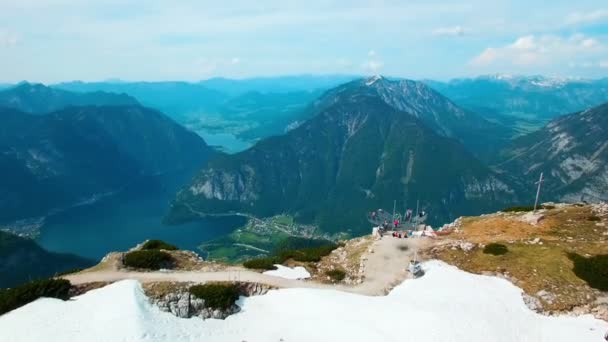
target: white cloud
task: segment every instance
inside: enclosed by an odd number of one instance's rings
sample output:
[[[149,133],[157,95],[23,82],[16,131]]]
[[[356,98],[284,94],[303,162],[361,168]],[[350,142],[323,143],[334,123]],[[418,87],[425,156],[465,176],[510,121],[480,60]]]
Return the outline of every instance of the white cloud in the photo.
[[[231,64],[234,65],[238,64],[240,63],[240,59],[237,57],[235,57],[231,59]]]
[[[608,10],[602,9],[589,12],[575,12],[568,15],[566,19],[566,23],[572,25],[581,25],[598,23],[603,22],[608,22]]]
[[[20,41],[20,37],[15,33],[11,32],[7,30],[0,29],[0,47],[11,47],[17,45]]]
[[[542,35],[538,36],[532,35],[524,36],[517,39],[512,43],[502,47],[491,47],[487,48],[471,60],[470,64],[475,67],[504,66],[535,67],[552,65],[559,65],[564,63],[571,64],[581,64],[583,59],[587,60],[599,57],[603,53],[607,52],[607,47],[595,38],[591,38],[581,34],[576,34],[569,37],[562,37],[554,35]]]
[[[433,34],[437,36],[463,36],[466,32],[466,31],[462,26],[458,25],[457,26],[449,27],[442,27],[438,28],[433,31]]]
[[[378,74],[377,73],[383,68],[384,64],[382,60],[381,61],[379,57],[375,50],[369,50],[367,56],[368,54],[368,60],[364,62],[361,66],[364,71],[368,73]]]
[[[363,64],[363,69],[369,72],[376,73],[384,66],[383,62],[374,60],[369,60]]]

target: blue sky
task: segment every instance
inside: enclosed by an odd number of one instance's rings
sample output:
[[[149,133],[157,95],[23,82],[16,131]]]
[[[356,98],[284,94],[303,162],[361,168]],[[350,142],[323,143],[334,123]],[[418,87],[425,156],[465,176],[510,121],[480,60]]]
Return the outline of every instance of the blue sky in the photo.
[[[528,74],[597,78],[608,76],[608,4],[605,0],[501,1],[482,0],[474,1],[326,1],[318,0],[296,1],[216,1],[153,1],[108,0],[86,1],[64,0],[0,0],[0,82],[39,81],[46,83],[78,79],[87,81],[117,78],[128,80],[197,80],[220,76],[236,78],[298,74],[381,74],[418,79],[425,78],[444,79],[495,73]]]

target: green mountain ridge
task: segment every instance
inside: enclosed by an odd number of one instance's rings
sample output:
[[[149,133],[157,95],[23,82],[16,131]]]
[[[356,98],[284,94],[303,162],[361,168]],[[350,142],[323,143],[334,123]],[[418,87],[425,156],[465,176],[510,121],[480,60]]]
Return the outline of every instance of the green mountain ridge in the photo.
[[[410,114],[388,105],[385,97],[373,87],[364,84],[369,80],[353,82],[330,91],[314,104],[318,114],[286,134],[262,140],[250,149],[231,156],[221,155],[211,160],[188,187],[179,192],[167,218],[167,222],[178,222],[195,218],[201,214],[214,214],[234,211],[250,213],[259,216],[269,216],[281,213],[293,214],[299,222],[316,222],[324,232],[346,231],[356,234],[369,230],[365,218],[366,212],[379,207],[392,208],[394,199],[401,212],[407,207],[414,208],[418,199],[422,208],[429,211],[432,223],[442,223],[464,214],[473,214],[495,209],[515,200],[515,191],[467,151],[464,146],[454,139],[440,135],[425,125],[421,112]],[[411,98],[412,103],[428,105],[428,98]]]
[[[49,252],[42,248],[32,240],[20,237],[6,232],[0,231],[0,288],[11,287],[35,279],[52,276],[57,273],[75,269],[93,266],[96,262],[74,255]]]
[[[3,175],[0,179],[0,222],[45,215],[51,210],[68,206],[87,200],[93,196],[119,190],[135,177],[170,172],[187,168],[200,168],[214,152],[198,135],[187,130],[157,111],[138,106],[88,106],[84,107],[70,107],[44,115],[34,115],[0,107],[0,165]]]
[[[579,112],[562,116],[553,120],[542,129],[514,140],[503,153],[504,161],[495,167],[520,180],[524,187],[532,193],[535,188],[534,182],[538,180],[540,173],[544,173],[545,181],[543,185],[543,199],[573,202],[584,200],[594,202],[608,200],[608,103]]]
[[[0,91],[0,107],[11,108],[24,112],[34,114],[44,114],[72,106],[110,106],[139,105],[138,101],[134,98],[123,93],[111,93],[100,91],[85,93],[76,93],[54,88],[48,87],[41,84],[32,84],[24,82],[13,87]]]

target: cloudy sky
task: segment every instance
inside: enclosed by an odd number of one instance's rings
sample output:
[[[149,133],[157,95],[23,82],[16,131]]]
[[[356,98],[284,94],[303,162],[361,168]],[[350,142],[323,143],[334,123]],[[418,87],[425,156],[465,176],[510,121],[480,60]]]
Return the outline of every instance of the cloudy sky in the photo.
[[[608,2],[604,0],[511,0],[442,1],[432,0],[408,1],[313,0],[299,1],[282,0],[236,1],[179,0],[165,1],[98,0],[94,1],[62,0],[0,0],[0,82],[32,81],[53,82],[78,79],[87,81],[114,78],[129,80],[197,80],[218,76],[237,78],[297,74],[381,74],[419,79],[426,78],[444,79],[493,73],[532,74],[596,78],[608,77]]]

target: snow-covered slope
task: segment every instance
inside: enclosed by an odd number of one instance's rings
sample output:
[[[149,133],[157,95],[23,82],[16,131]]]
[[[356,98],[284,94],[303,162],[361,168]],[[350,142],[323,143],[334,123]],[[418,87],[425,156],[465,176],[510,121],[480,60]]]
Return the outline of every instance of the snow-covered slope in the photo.
[[[270,270],[263,273],[264,274],[283,278],[290,279],[305,279],[311,277],[310,273],[303,267],[299,266],[292,268],[288,267],[278,264],[274,266],[278,269],[274,270]]]
[[[299,289],[274,290],[263,296],[241,299],[242,312],[222,320],[181,319],[160,311],[149,304],[139,284],[134,281],[122,281],[88,293],[67,302],[51,299],[41,299],[22,308],[0,317],[0,332],[2,340],[11,341],[264,341],[442,341],[518,341],[569,341],[601,341],[608,324],[590,316],[572,317],[545,317],[530,311],[523,302],[520,290],[505,280],[497,278],[470,274],[438,261],[425,263],[426,275],[419,279],[406,281],[385,297],[370,297],[329,290]]]

